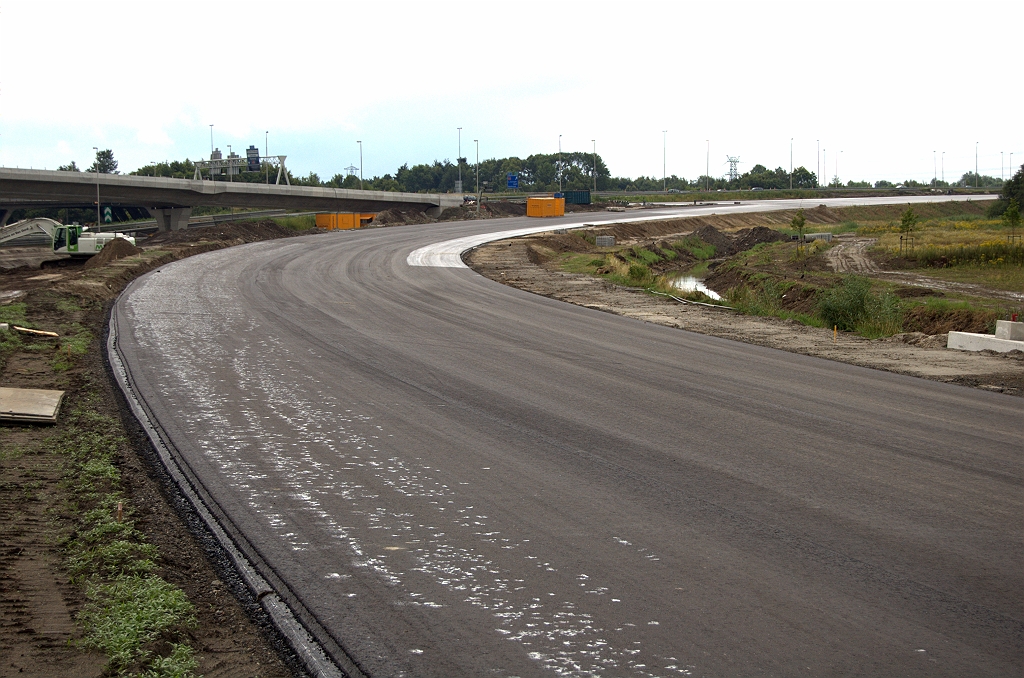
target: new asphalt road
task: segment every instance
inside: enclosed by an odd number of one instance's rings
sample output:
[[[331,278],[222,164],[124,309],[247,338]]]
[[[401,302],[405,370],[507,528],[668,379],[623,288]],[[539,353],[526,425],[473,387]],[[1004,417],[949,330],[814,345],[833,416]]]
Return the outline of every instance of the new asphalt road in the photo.
[[[364,230],[252,244],[181,260],[137,280],[118,300],[112,328],[135,389],[179,463],[235,543],[346,672],[376,676],[493,676],[1020,675],[1024,664],[1024,533],[1024,400],[706,337],[557,302],[494,283],[458,266],[411,266],[408,262],[445,264],[422,246],[486,232],[537,226],[537,220],[513,219]],[[543,222],[549,228],[582,220],[572,216]]]

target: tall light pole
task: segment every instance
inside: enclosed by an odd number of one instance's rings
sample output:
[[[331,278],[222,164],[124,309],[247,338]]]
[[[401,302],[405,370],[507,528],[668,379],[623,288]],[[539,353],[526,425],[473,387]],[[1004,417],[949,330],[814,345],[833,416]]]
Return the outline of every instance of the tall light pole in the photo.
[[[666,171],[667,143],[667,130],[663,130],[663,191],[667,191],[667,175]]]
[[[794,189],[793,188],[793,138],[791,138],[791,146],[790,181],[790,190]]]
[[[706,181],[706,187],[705,191],[709,193],[709,140],[706,140],[707,147],[706,152],[706,171],[705,175]]]
[[[461,153],[461,127],[458,127],[458,155],[457,159],[458,165],[458,180],[459,192],[463,191],[462,190],[461,164],[462,160]]]
[[[357,140],[357,144],[359,145],[360,169],[359,179],[360,183],[360,190],[363,190],[363,159],[362,144],[361,140]]]
[[[562,192],[562,175],[561,168],[562,164],[561,157],[561,140],[562,136],[561,133],[558,137],[558,168],[559,188],[559,192]]]
[[[476,205],[476,211],[479,215],[481,198],[479,184],[479,143],[477,139],[473,139],[476,146],[476,164],[475,168],[476,180],[476,192],[477,196]]]
[[[979,182],[978,161],[978,144],[981,142],[976,142],[976,170],[975,174],[976,184],[976,190],[979,186]]]
[[[99,169],[100,169],[98,161],[98,147],[93,147],[93,150],[96,151],[96,160],[93,162],[96,166],[96,208],[97,220],[96,225],[97,231],[99,231],[101,222],[100,217],[100,198]]]
[[[593,149],[593,164],[594,168],[593,170],[593,174],[594,192],[598,191],[597,190],[596,158],[596,140],[592,139]]]
[[[269,158],[269,131],[265,131],[265,158]],[[265,163],[266,165],[266,184],[269,185],[269,163]]]

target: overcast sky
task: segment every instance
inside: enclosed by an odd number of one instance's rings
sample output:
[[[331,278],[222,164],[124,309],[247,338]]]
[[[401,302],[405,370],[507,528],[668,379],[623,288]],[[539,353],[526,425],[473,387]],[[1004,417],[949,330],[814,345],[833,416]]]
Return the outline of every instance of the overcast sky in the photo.
[[[791,137],[794,163],[816,172],[819,141],[830,178],[837,170],[841,179],[931,180],[934,170],[949,181],[974,168],[976,143],[981,173],[997,176],[1024,161],[1024,93],[1021,51],[1024,2],[626,2],[255,2],[60,2],[0,0],[0,165],[53,169],[74,159],[81,168],[92,163],[94,146],[112,149],[123,173],[163,159],[209,158],[211,128],[217,148],[242,152],[251,144],[282,154],[294,175],[316,171],[324,180],[359,162],[358,140],[362,140],[364,176],[381,175],[401,165],[457,158],[460,126],[463,154],[473,162],[478,138],[480,159],[558,151],[591,151],[594,146],[616,176],[661,176],[665,143],[667,172],[692,179],[704,173],[706,161],[715,177],[727,172],[726,155],[740,156],[742,172],[756,163],[789,169]]]

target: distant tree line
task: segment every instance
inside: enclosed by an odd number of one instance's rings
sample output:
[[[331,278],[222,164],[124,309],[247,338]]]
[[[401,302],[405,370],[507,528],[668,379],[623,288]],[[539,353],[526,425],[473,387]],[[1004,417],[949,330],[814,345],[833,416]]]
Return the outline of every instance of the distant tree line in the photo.
[[[700,176],[691,180],[675,175],[663,178],[651,176],[613,177],[600,155],[583,152],[565,152],[561,154],[536,154],[525,157],[493,158],[481,161],[478,169],[475,163],[464,162],[460,165],[447,160],[409,166],[405,163],[393,173],[364,178],[361,185],[367,190],[414,192],[454,192],[461,171],[464,192],[476,192],[478,175],[481,190],[504,192],[508,174],[517,174],[521,192],[548,192],[558,190],[579,190],[596,188],[600,191],[654,191],[751,190],[811,189],[820,187],[816,175],[802,166],[794,169],[792,175],[782,167],[771,170],[759,163],[736,178]],[[917,188],[961,186],[990,188],[1001,186],[1003,182],[998,178],[966,172],[957,182],[907,180],[899,184],[884,179],[872,182],[851,180],[843,184],[836,176],[826,185],[832,188]],[[326,181],[314,172],[298,177],[286,169],[290,185],[354,189],[360,187],[359,176],[352,174],[335,174]],[[168,161],[143,166],[130,174],[191,179],[195,174],[195,164],[187,158],[182,161]],[[277,168],[264,164],[259,172],[243,171],[231,177],[222,174],[214,180],[259,183],[276,180]],[[117,163],[111,150],[98,151],[90,172],[117,173]],[[66,171],[81,171],[73,162],[58,169]],[[210,179],[203,169],[204,178]]]

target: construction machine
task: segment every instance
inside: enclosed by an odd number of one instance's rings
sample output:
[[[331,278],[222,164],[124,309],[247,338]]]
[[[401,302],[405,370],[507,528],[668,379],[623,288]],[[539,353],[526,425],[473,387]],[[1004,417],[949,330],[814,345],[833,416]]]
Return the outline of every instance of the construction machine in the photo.
[[[0,228],[0,244],[24,236],[37,233],[42,233],[50,237],[53,253],[69,255],[73,257],[90,257],[96,254],[108,243],[117,238],[122,238],[135,245],[135,238],[122,233],[89,231],[87,227],[77,224],[65,225],[52,219],[39,217],[23,220]]]

